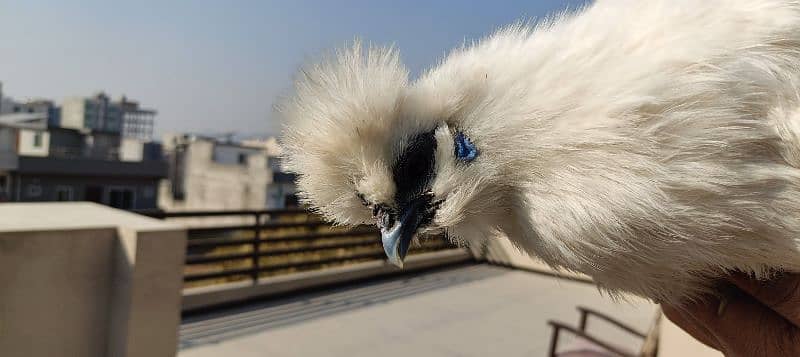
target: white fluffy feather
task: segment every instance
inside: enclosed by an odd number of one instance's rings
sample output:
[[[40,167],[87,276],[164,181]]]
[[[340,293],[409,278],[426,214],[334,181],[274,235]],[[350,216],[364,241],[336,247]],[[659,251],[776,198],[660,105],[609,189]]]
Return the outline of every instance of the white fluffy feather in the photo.
[[[300,174],[299,185],[309,203],[332,220],[347,224],[370,222],[370,213],[354,193],[360,192],[373,202],[390,201],[394,192],[390,166],[411,135],[436,128],[438,143],[434,194],[445,200],[427,231],[443,228],[468,244],[479,244],[501,233],[520,248],[556,267],[587,273],[609,291],[625,291],[664,301],[676,301],[714,290],[714,280],[732,269],[763,275],[778,270],[800,271],[800,17],[800,2],[792,0],[602,0],[572,15],[559,16],[534,26],[510,26],[475,44],[458,49],[412,84],[393,49],[371,48],[363,54],[360,43],[304,70],[297,80],[295,93],[279,107],[288,124],[284,141],[290,168]],[[453,159],[453,128],[466,132],[481,150],[481,156],[468,166]]]

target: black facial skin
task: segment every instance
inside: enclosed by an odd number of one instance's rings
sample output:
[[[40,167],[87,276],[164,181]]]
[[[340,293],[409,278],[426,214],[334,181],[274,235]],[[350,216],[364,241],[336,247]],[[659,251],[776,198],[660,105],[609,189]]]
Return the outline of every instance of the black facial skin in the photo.
[[[410,213],[414,217],[406,217],[413,226],[420,227],[430,223],[435,213],[435,208],[429,186],[435,175],[435,158],[437,143],[434,130],[412,137],[403,152],[397,159],[392,168],[393,181],[396,187],[394,207],[378,205],[373,212],[378,220],[378,227],[383,228],[390,228],[397,220]]]
[[[437,142],[433,131],[421,134],[412,138],[401,156],[398,158],[393,167],[393,177],[396,187],[395,201],[401,209],[410,202],[427,191],[429,183],[433,180],[435,165],[435,154],[437,146]]]

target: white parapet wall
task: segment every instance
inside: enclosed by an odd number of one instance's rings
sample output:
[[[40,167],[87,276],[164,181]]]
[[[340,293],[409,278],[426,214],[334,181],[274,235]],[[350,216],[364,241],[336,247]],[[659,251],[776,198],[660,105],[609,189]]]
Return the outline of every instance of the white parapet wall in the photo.
[[[182,273],[187,233],[183,227],[90,203],[0,204],[0,355],[7,357],[39,356],[124,357],[171,357],[176,354],[181,305]]]

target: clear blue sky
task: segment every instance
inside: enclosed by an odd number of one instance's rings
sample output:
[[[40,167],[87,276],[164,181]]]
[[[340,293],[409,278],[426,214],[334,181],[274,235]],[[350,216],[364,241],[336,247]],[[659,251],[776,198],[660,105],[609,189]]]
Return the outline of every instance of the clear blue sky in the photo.
[[[160,133],[177,131],[210,132],[236,131],[245,134],[276,132],[280,125],[271,120],[273,99],[289,89],[293,72],[326,49],[337,47],[357,36],[374,43],[396,45],[413,75],[435,63],[450,49],[468,40],[481,38],[498,27],[522,19],[537,18],[568,6],[574,8],[585,0],[453,1],[217,1],[134,1],[0,0],[0,76],[5,93],[18,99],[42,97],[60,100],[66,96],[87,95],[103,90],[115,97],[124,94],[158,110],[157,129]]]

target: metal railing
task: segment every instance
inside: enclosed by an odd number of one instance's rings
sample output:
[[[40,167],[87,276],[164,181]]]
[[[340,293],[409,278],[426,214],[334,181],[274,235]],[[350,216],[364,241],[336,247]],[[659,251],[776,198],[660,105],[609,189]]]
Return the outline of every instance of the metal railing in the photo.
[[[49,156],[62,159],[91,159],[107,161],[118,161],[120,154],[120,148],[110,148],[100,149],[89,147],[69,147],[55,146],[49,148]]]
[[[169,220],[190,219],[212,219],[216,217],[238,217],[242,220],[250,219],[253,223],[237,224],[221,224],[197,226],[188,223],[188,239],[184,282],[194,286],[224,282],[246,280],[256,283],[261,277],[285,274],[301,271],[323,269],[329,267],[385,259],[378,230],[373,227],[358,227],[350,229],[334,227],[317,216],[301,209],[282,210],[193,211],[189,212],[141,211],[136,212],[154,218]],[[426,239],[418,246],[412,248],[409,254],[456,248],[445,238],[439,237],[432,239]]]

